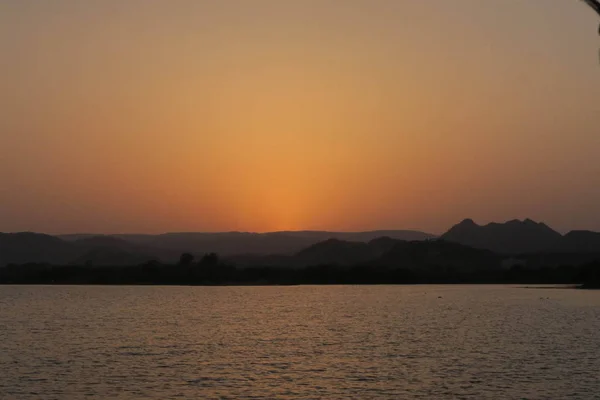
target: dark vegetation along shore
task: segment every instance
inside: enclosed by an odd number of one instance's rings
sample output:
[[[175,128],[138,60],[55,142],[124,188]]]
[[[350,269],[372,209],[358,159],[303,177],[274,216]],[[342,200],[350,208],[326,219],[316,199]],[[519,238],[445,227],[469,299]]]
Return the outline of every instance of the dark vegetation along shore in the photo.
[[[530,271],[514,268],[507,271],[496,271],[489,273],[455,273],[441,267],[435,270],[417,271],[401,268],[392,269],[366,266],[346,267],[326,265],[296,269],[269,267],[236,268],[228,265],[208,266],[178,266],[151,264],[135,266],[98,268],[78,266],[25,265],[18,268],[8,267],[0,272],[0,284],[53,284],[70,285],[74,284],[97,285],[283,285],[390,284],[571,284],[586,288],[600,288],[600,280],[595,270],[600,269],[600,264],[596,263],[581,267],[565,268],[554,268]],[[593,280],[586,277],[596,276]]]
[[[600,287],[600,234],[592,232],[572,232],[563,236],[545,225],[528,220],[480,226],[469,220],[465,220],[440,237],[405,231],[387,231],[397,237],[373,237],[382,232],[346,234],[346,240],[335,239],[321,240],[328,232],[283,232],[263,235],[235,233],[223,234],[178,234],[156,237],[125,238],[112,236],[59,238],[41,234],[0,234],[0,284],[132,284],[189,285],[283,285],[306,284],[407,284],[460,283],[569,284],[590,288]],[[246,253],[240,255],[233,251],[224,251],[225,255],[201,251],[214,244],[221,249],[242,249]],[[268,248],[287,249],[278,254],[252,253],[254,243],[263,251]],[[189,246],[191,252],[177,251],[177,247]],[[298,245],[307,245],[301,249],[294,250]],[[418,240],[409,240],[416,234]]]
[[[10,265],[0,270],[0,284],[50,284],[205,285],[284,285],[307,284],[458,284],[477,283],[481,284],[502,283],[529,284],[582,284],[586,287],[600,287],[600,261],[592,261],[577,265],[527,266],[520,264],[504,265],[506,260],[492,252],[480,250],[442,241],[396,243],[378,259],[354,264],[342,262],[301,266],[292,265],[298,260],[297,256],[288,258],[289,264],[274,264],[271,258],[265,265],[237,266],[213,254],[208,254],[197,260],[190,253],[183,253],[178,264],[164,264],[154,261],[128,266],[61,265],[39,264]],[[336,241],[328,241],[317,247],[346,247],[348,243]],[[541,255],[534,255],[529,261],[536,263]]]

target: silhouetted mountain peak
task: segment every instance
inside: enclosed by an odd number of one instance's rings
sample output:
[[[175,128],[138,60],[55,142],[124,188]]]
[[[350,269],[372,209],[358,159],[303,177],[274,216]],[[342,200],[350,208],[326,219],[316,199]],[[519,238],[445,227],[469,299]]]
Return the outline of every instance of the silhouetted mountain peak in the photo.
[[[539,222],[539,223],[531,219],[527,218],[523,220],[515,219],[514,219],[507,222],[503,225],[519,226],[534,227],[545,227],[549,229],[550,229],[546,224]],[[490,225],[502,225],[504,224],[498,223],[491,223]]]
[[[501,253],[523,253],[555,250],[561,247],[562,235],[544,224],[528,219],[522,220],[515,219],[502,223],[493,222],[483,226],[477,225],[471,220],[466,220],[455,226],[442,236],[443,239],[478,248],[487,249]]]
[[[480,227],[479,225],[475,223],[472,219],[464,219],[464,220],[450,228],[450,230],[444,235],[448,235],[450,233],[461,235],[464,232],[469,232]]]

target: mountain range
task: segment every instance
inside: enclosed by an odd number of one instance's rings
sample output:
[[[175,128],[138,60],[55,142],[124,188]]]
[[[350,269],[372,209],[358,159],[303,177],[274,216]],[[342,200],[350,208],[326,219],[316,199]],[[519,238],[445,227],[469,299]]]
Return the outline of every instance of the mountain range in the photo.
[[[206,253],[215,252],[228,261],[239,266],[300,266],[326,264],[351,265],[374,263],[380,265],[438,263],[459,266],[481,264],[496,265],[499,259],[509,257],[537,257],[538,261],[559,260],[566,262],[576,259],[586,261],[600,252],[600,233],[585,231],[573,231],[563,236],[545,224],[528,219],[480,225],[467,218],[440,236],[417,231],[330,232],[318,231],[294,231],[263,233],[170,233],[158,235],[144,235],[126,234],[98,236],[86,234],[54,236],[35,233],[0,233],[0,265],[34,263],[69,264],[101,266],[116,265],[135,265],[157,260],[166,263],[175,263],[183,252],[188,252],[198,257]]]
[[[486,225],[479,225],[470,219],[466,219],[455,226],[439,237],[444,240],[458,243],[476,248],[487,249],[502,254],[513,255],[537,253],[573,253],[600,252],[600,233],[588,231],[572,231],[564,236],[543,223],[534,221],[530,219],[520,220],[513,220],[503,223],[490,223]]]
[[[334,238],[348,241],[365,242],[384,236],[399,240],[425,240],[434,238],[434,235],[417,231],[399,230],[387,231],[350,232],[299,231],[260,233],[228,232],[218,233],[170,233],[158,235],[142,235],[130,234],[102,235],[82,234],[53,236],[36,233],[0,233],[0,265],[31,263],[112,265],[125,265],[136,264],[154,260],[170,263],[177,261],[182,252],[189,252],[197,256],[214,251],[223,257],[244,255],[248,257],[273,254],[286,256],[293,255],[306,248],[319,242]]]

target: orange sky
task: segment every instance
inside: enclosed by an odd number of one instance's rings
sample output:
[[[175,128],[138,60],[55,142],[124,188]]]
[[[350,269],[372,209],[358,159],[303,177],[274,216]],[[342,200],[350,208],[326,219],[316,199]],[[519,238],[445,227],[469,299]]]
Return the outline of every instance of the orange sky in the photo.
[[[419,2],[411,0],[309,0],[284,2],[273,0],[86,0],[8,0],[0,4],[0,231],[84,232],[257,231],[297,229],[356,230],[383,229],[420,229],[437,233],[468,216],[480,222],[528,217],[544,221],[560,229],[600,229],[600,69],[598,57],[597,17],[580,2],[559,0],[460,0],[449,2]]]

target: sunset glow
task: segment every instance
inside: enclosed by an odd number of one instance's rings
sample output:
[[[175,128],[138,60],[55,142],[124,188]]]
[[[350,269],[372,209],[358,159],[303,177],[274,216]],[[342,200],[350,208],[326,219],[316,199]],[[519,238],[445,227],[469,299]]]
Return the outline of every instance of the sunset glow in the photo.
[[[182,0],[172,1],[134,0],[46,1],[0,1],[0,150],[0,231],[104,232],[224,231],[417,229],[438,233],[467,216],[483,222],[528,217],[548,222],[558,229],[600,229],[600,127],[600,71],[597,59],[596,19],[584,6],[564,0],[463,0],[447,2],[388,0],[306,1]]]

